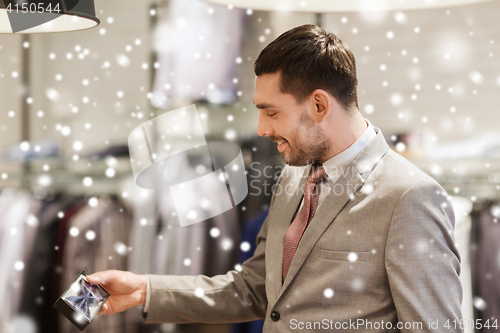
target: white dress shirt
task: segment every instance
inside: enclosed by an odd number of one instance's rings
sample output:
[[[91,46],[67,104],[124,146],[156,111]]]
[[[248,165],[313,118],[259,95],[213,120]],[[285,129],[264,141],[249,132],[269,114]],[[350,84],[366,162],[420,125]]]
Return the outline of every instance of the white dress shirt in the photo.
[[[375,137],[376,133],[373,127],[369,121],[366,118],[367,128],[361,136],[361,137],[345,150],[334,156],[323,163],[323,167],[327,175],[320,184],[320,191],[318,201],[317,210],[330,192],[339,178],[344,173],[353,172],[347,168],[349,165],[355,158]],[[147,276],[147,289],[146,302],[144,312],[148,312],[151,294],[151,289],[149,279]],[[297,212],[303,207],[303,198]]]

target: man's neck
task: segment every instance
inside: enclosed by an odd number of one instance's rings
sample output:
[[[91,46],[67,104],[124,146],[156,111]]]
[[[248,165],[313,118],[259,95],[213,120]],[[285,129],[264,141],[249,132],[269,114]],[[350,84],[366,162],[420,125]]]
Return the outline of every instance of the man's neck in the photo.
[[[324,157],[323,162],[347,149],[361,137],[369,125],[362,116],[360,112],[356,109],[348,113],[347,112],[336,119],[335,124],[331,124],[330,137],[331,147],[329,152]]]

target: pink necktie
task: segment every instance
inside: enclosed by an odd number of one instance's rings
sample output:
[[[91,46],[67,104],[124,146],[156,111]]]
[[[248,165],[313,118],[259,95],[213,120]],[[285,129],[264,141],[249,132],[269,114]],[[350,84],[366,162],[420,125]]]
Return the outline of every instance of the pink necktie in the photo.
[[[313,219],[318,202],[319,194],[319,188],[318,184],[322,179],[326,177],[326,173],[321,164],[314,164],[312,167],[305,185],[304,198],[303,206],[293,221],[288,228],[283,238],[283,273],[282,278],[284,282],[291,263],[301,238],[310,221]]]

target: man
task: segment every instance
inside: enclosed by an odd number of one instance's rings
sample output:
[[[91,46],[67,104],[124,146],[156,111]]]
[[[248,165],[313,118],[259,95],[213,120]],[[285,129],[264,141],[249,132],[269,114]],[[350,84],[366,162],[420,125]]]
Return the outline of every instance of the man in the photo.
[[[287,164],[275,188],[269,214],[257,238],[257,246],[254,256],[242,264],[242,270],[212,277],[200,276],[141,276],[126,272],[108,271],[88,276],[90,282],[101,283],[111,296],[102,310],[103,314],[118,312],[137,305],[146,305],[147,322],[202,323],[230,323],[265,318],[264,332],[284,332],[296,330],[351,332],[462,332],[460,306],[462,292],[459,280],[460,260],[453,238],[454,216],[445,191],[431,178],[389,148],[381,131],[362,118],[358,109],[355,59],[348,47],[334,35],[314,25],[304,25],[285,32],[263,50],[255,63],[256,82],[254,101],[259,111],[258,133],[278,143],[277,149]]]

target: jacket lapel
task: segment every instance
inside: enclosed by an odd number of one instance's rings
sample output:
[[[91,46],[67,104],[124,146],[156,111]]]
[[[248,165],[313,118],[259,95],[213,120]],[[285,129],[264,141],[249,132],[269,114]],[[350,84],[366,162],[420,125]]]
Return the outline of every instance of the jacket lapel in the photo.
[[[289,168],[286,173],[296,173],[292,175],[284,175],[284,181],[280,182],[277,191],[283,191],[278,197],[273,210],[273,221],[270,233],[268,230],[267,244],[273,249],[266,253],[266,265],[268,273],[268,278],[275,280],[271,283],[272,289],[268,290],[268,296],[270,300],[277,300],[278,294],[282,286],[282,269],[283,247],[282,243],[283,237],[303,197],[305,185],[310,168],[310,165],[304,168]]]
[[[278,286],[278,299],[288,287],[320,237],[351,198],[363,184],[375,166],[385,154],[389,148],[381,131],[377,128],[375,128],[377,135],[358,155],[348,168],[348,172],[342,174],[329,194],[319,208],[303,235],[300,241],[286,278],[281,287],[281,274]],[[281,215],[279,223],[281,227],[279,235],[275,236],[280,238],[272,241],[279,242],[279,255],[272,260],[279,261],[273,263],[282,270],[282,262],[283,250],[282,239],[285,232],[288,227],[295,212],[295,209],[288,209],[287,213]],[[300,184],[302,191],[294,195],[290,201],[288,207],[298,207],[303,195],[303,189],[307,175],[302,177]],[[307,172],[311,168],[307,168]]]

